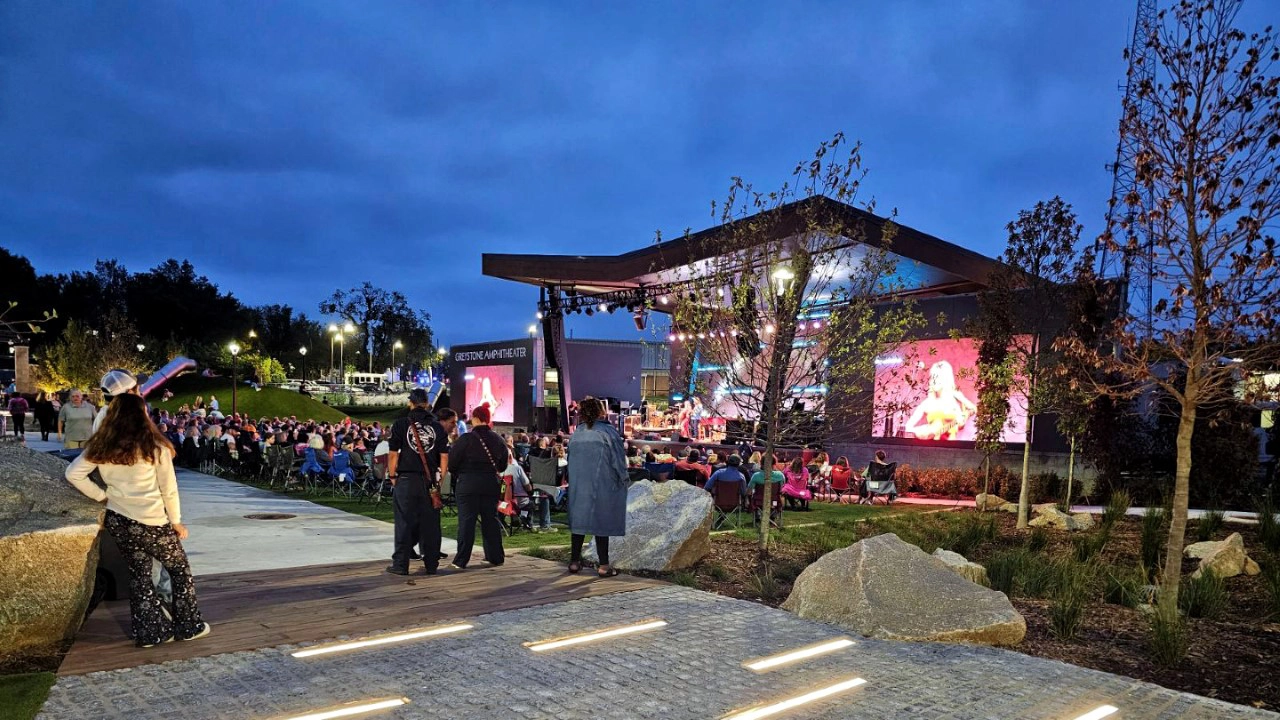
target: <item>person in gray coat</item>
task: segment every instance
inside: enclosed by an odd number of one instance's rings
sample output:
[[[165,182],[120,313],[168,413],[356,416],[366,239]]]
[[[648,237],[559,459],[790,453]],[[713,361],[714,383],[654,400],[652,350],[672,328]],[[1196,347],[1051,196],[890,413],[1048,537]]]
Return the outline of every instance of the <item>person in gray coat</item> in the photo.
[[[597,570],[600,577],[611,577],[618,574],[609,561],[609,538],[625,535],[628,477],[623,440],[616,429],[602,418],[604,413],[602,401],[587,396],[580,403],[581,422],[568,442],[569,522],[571,534],[571,560],[568,568],[571,573],[578,573],[582,567],[581,553],[586,534],[594,536],[599,562]]]

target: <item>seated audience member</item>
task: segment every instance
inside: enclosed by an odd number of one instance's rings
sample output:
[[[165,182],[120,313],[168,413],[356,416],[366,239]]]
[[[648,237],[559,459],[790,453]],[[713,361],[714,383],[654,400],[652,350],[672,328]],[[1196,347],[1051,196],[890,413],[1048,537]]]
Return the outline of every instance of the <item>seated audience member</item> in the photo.
[[[674,464],[674,471],[690,471],[696,473],[699,479],[699,483],[705,483],[710,477],[712,468],[699,462],[700,456],[696,450],[690,450],[687,456]]]
[[[719,482],[730,482],[738,484],[738,492],[740,496],[746,496],[747,479],[741,470],[742,460],[740,456],[734,454],[729,456],[727,464],[714,472],[707,481],[704,488],[710,492],[714,492],[714,486]]]
[[[810,474],[803,461],[798,455],[784,472],[785,483],[781,491],[789,507],[793,508],[798,506],[804,509],[808,509],[808,504],[812,497],[812,493],[809,488]]]
[[[532,509],[534,488],[528,475],[513,456],[503,473],[504,479],[510,477],[512,485],[512,491],[514,500],[518,509],[522,511],[529,510],[532,517]],[[546,531],[550,529],[551,517],[551,499],[544,495],[539,495],[537,502],[539,515],[538,524],[538,531]]]

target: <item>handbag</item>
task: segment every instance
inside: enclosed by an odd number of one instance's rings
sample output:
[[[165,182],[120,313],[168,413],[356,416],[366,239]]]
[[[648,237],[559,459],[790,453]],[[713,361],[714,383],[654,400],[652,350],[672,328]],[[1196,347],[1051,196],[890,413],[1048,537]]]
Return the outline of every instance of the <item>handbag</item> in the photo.
[[[500,482],[504,487],[504,495],[503,500],[498,503],[498,512],[503,515],[512,516],[516,515],[518,511],[515,507],[513,495],[512,485],[502,480],[503,476],[497,467],[496,462],[482,437],[476,434],[475,439],[479,443],[487,456]]]
[[[444,504],[439,488],[434,481],[434,473],[431,469],[428,462],[423,448],[424,444],[422,437],[419,433],[415,422],[410,421],[408,430],[414,434],[416,448],[425,472],[426,482],[428,486],[430,499],[434,509],[439,510],[443,508]]]

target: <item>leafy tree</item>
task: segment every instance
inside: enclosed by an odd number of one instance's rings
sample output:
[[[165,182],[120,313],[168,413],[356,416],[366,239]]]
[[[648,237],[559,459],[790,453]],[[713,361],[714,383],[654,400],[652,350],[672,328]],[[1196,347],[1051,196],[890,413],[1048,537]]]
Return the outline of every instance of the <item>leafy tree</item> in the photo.
[[[826,416],[827,432],[866,430],[874,411],[868,390],[876,379],[876,358],[899,347],[924,321],[911,302],[891,303],[899,298],[894,256],[888,251],[897,226],[872,214],[875,202],[858,200],[864,174],[859,145],[846,146],[843,134],[821,144],[812,160],[798,164],[790,181],[774,192],[759,192],[741,178],[734,179],[725,202],[711,206],[721,226],[707,233],[686,234],[672,251],[695,260],[678,273],[672,331],[701,369],[693,376],[713,412],[759,418],[764,447],[762,472],[769,478],[776,447],[802,443],[812,431],[807,413],[790,413],[790,405],[802,400],[812,412]],[[760,522],[761,555],[768,553],[769,521]],[[766,507],[774,488],[765,483]]]
[[[369,372],[373,372],[375,360],[382,366],[390,366],[394,343],[399,340],[404,347],[402,358],[427,358],[433,350],[433,334],[430,327],[430,315],[424,311],[411,308],[407,299],[401,292],[384,290],[366,281],[359,286],[343,291],[335,291],[331,297],[319,304],[320,313],[327,315],[337,315],[354,323],[363,336],[363,347],[367,355]]]
[[[977,408],[975,419],[975,449],[983,456],[984,474],[983,492],[990,495],[991,459],[1005,451],[1004,436],[1008,423],[1014,378],[1014,361],[1010,349],[1016,312],[1013,293],[1001,289],[980,293],[978,297],[979,312],[967,329],[967,334],[979,341],[976,372]],[[1003,282],[1009,275],[1003,272],[991,279],[995,283]]]
[[[983,294],[979,322],[982,326],[998,328],[989,332],[1013,332],[1007,358],[1012,374],[1013,401],[1022,404],[1026,417],[1017,526],[1024,529],[1028,525],[1031,501],[1030,459],[1037,416],[1052,409],[1054,399],[1051,387],[1044,381],[1057,361],[1052,345],[1062,327],[1062,306],[1067,294],[1064,288],[1072,282],[1075,265],[1075,248],[1081,228],[1070,205],[1058,197],[1039,202],[1030,210],[1020,211],[1018,217],[1007,225],[1009,235],[1006,249],[1002,256],[1003,265],[993,273],[989,287]]]
[[[1115,396],[1133,396],[1155,385],[1170,397],[1178,415],[1172,513],[1160,585],[1160,606],[1176,609],[1198,421],[1221,398],[1232,395],[1241,378],[1273,366],[1280,348],[1276,309],[1280,304],[1273,231],[1280,211],[1280,78],[1273,72],[1280,50],[1271,28],[1251,36],[1231,26],[1235,5],[1207,0],[1182,0],[1160,13],[1145,43],[1158,64],[1154,79],[1137,85],[1135,102],[1125,107],[1120,131],[1140,146],[1135,172],[1138,190],[1111,202],[1125,205],[1101,238],[1110,252],[1123,252],[1168,295],[1151,305],[1151,322],[1126,310],[1109,329],[1107,350],[1075,342],[1069,349],[1097,364],[1111,380],[1098,388]]]
[[[103,374],[110,369],[119,368],[138,373],[146,369],[136,348],[138,337],[136,332],[122,316],[113,313],[107,320],[102,331],[76,320],[69,320],[58,341],[45,350],[38,383],[44,389],[50,391],[72,388],[95,390]]]

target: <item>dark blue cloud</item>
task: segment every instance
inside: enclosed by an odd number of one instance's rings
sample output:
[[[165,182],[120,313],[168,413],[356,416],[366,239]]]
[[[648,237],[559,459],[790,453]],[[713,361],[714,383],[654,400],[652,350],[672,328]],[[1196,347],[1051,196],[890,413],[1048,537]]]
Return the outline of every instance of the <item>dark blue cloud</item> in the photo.
[[[736,174],[771,188],[836,129],[865,141],[870,192],[905,223],[989,254],[1001,251],[1005,224],[1018,209],[1058,193],[1075,204],[1089,232],[1097,232],[1111,183],[1104,165],[1112,159],[1131,3],[1100,0],[1078,3],[813,3],[657,4],[338,2],[110,3],[8,0],[0,15],[0,244],[30,257],[42,273],[89,267],[96,258],[115,257],[137,271],[180,256],[249,303],[287,302],[313,315],[321,297],[364,280],[400,290],[431,314],[446,343],[520,336],[532,319],[535,290],[479,277],[481,251],[619,253],[649,243],[656,228],[670,234],[711,224],[708,205]],[[628,319],[573,321],[578,335],[635,336]]]

